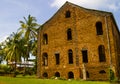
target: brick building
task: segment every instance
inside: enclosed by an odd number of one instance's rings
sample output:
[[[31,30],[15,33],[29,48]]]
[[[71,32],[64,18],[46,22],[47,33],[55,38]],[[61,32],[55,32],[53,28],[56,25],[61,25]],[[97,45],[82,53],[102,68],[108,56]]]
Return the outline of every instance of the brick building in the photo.
[[[109,68],[111,68],[114,72],[115,76],[119,78],[120,76],[120,34],[113,15],[112,13],[103,11],[87,9],[74,4],[69,2],[67,2],[54,14],[55,15],[42,25],[42,28],[39,29],[38,44],[38,65],[37,76],[40,78],[50,78],[54,76],[61,77],[67,79],[72,78],[76,79],[95,80],[108,80],[109,78]]]

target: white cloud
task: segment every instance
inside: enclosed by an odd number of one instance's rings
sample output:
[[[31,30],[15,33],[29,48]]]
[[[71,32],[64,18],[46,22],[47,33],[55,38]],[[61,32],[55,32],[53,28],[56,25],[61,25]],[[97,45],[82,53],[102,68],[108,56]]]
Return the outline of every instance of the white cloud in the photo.
[[[68,1],[73,3],[87,8],[98,9],[104,9],[116,11],[116,10],[120,9],[120,5],[119,7],[120,1],[118,0],[67,0]],[[51,5],[53,7],[57,7],[58,8],[63,5],[66,1],[66,0],[55,0],[54,1]]]
[[[2,34],[0,36],[0,42],[2,42],[6,40],[6,38],[10,35]]]

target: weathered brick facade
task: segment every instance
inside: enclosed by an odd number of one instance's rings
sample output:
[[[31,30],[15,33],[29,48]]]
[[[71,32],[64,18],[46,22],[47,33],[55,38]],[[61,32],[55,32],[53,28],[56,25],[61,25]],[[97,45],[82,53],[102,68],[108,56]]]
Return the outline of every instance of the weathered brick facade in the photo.
[[[44,24],[43,24],[42,28],[39,29],[38,44],[38,68],[37,73],[38,77],[43,78],[50,78],[54,76],[59,76],[66,79],[72,78],[77,79],[100,80],[108,80],[109,78],[109,68],[111,67],[114,72],[116,77],[120,77],[120,70],[119,66],[120,62],[120,34],[116,24],[113,16],[112,13],[95,10],[94,10],[83,8],[69,2],[66,2],[57,12],[53,17]]]

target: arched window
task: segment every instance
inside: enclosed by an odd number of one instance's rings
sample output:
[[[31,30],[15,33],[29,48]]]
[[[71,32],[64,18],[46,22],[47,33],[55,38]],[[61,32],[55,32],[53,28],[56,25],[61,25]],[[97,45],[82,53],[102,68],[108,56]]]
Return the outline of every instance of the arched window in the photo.
[[[46,78],[48,78],[48,74],[45,72],[44,74],[43,72],[43,77]]]
[[[73,72],[69,72],[68,75],[68,79],[73,79],[74,77],[74,73]]]
[[[99,71],[100,74],[104,74],[107,73],[103,70]]]
[[[71,14],[69,10],[67,11],[66,12],[65,17],[67,18],[71,17]]]
[[[48,35],[47,34],[43,34],[43,44],[46,44],[44,45],[48,44]]]
[[[60,77],[60,73],[58,72],[56,72],[55,75],[55,77]]]
[[[99,45],[98,49],[99,59],[100,62],[106,62],[105,52],[105,48],[104,45]]]
[[[70,48],[70,50],[68,50],[68,56],[69,64],[73,64],[73,52]]]
[[[67,31],[67,40],[72,40],[72,30],[69,28]]]
[[[96,25],[96,29],[97,35],[103,35],[103,31],[102,24],[101,22],[97,22]]]
[[[48,66],[48,54],[47,53],[43,53],[43,66]]]

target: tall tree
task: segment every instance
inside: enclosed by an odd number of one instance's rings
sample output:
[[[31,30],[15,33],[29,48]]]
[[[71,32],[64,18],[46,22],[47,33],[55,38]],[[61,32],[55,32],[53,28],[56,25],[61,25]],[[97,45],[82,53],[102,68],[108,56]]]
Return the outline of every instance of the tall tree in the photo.
[[[21,48],[20,50],[21,44],[20,46],[21,33],[14,33],[10,35],[5,42],[5,45],[3,49],[2,50],[5,54],[5,59],[10,62],[12,62],[12,64],[14,65],[13,69],[14,67],[14,72],[16,72],[16,66],[17,62],[20,62],[21,60],[21,55],[22,57],[21,52]],[[16,74],[13,75],[16,76]]]
[[[20,48],[21,46],[19,41],[20,41],[21,34],[19,33],[20,34],[16,33],[14,33],[13,33],[11,38],[10,36],[10,39],[7,44],[5,48],[6,54],[5,60],[6,59],[8,59],[10,61],[21,61],[21,54],[20,50],[21,52]]]
[[[35,22],[37,21],[36,18],[30,15],[27,17],[29,18],[23,17],[25,21],[20,21],[21,25],[20,32],[24,33],[23,34],[23,36],[26,41],[25,45],[24,45],[27,49],[27,50],[26,53],[27,51],[26,56],[26,60],[28,60],[29,56],[30,51],[31,53],[31,42],[35,42],[33,41],[36,40],[37,36],[37,30],[38,24]]]

